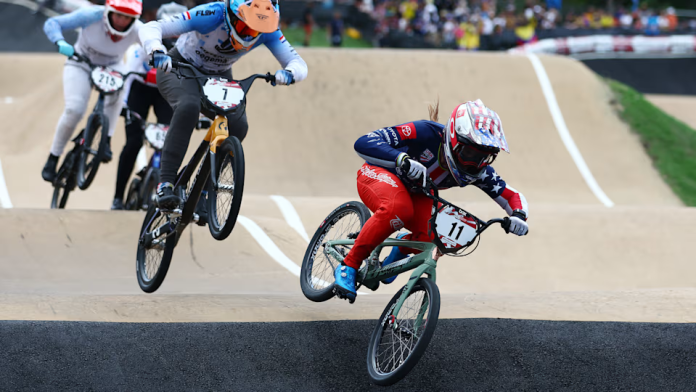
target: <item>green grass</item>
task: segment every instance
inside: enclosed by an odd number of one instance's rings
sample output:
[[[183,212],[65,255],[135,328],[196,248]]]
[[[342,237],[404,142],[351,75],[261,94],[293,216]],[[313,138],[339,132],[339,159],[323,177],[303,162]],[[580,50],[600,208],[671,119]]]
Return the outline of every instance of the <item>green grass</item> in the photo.
[[[282,29],[284,35],[293,46],[300,47],[303,45],[305,32],[302,27],[288,27]],[[321,28],[315,28],[310,39],[310,47],[331,47],[330,42],[325,29]],[[344,33],[342,47],[347,48],[371,48],[372,44],[363,39],[356,39],[349,37]]]
[[[646,100],[640,93],[629,87],[613,80],[607,80],[614,93],[617,100],[620,105],[619,114],[639,136],[647,152],[652,159],[654,164],[666,182],[687,206],[696,206],[696,131],[688,126],[665,113]]]

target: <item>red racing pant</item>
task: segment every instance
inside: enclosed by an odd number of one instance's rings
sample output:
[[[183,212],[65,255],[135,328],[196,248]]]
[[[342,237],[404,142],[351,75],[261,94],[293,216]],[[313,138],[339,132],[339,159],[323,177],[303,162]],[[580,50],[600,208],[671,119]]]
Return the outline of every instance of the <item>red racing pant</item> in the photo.
[[[373,166],[365,163],[357,173],[357,186],[359,195],[364,204],[374,213],[361,230],[353,247],[343,262],[348,266],[358,269],[362,263],[378,245],[388,238],[391,234],[405,227],[412,233],[403,239],[417,241],[430,242],[431,238],[428,234],[428,226],[433,204],[432,200],[423,194],[410,193],[398,177],[385,169],[377,166]],[[402,253],[409,253],[408,250]]]

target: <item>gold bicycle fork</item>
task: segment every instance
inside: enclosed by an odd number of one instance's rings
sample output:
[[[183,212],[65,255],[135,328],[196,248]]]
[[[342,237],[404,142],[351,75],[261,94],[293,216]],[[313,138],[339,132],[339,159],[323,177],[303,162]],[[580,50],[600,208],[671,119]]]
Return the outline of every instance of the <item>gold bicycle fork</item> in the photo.
[[[228,121],[226,117],[221,115],[216,115],[216,116],[206,135],[204,140],[210,143],[210,150],[215,154],[217,149],[229,136],[228,125]]]

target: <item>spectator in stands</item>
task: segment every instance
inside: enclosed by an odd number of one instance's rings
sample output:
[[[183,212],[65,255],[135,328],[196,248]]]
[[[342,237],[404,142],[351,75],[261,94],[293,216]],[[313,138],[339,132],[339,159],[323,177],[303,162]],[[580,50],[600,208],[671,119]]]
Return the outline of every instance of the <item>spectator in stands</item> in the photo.
[[[305,35],[303,43],[305,47],[309,46],[314,25],[313,11],[314,5],[314,1],[308,1],[305,9],[303,13],[303,24]]]
[[[331,46],[335,47],[339,47],[342,45],[342,41],[344,30],[343,20],[342,16],[340,12],[335,12],[333,18],[330,23],[329,31]]]

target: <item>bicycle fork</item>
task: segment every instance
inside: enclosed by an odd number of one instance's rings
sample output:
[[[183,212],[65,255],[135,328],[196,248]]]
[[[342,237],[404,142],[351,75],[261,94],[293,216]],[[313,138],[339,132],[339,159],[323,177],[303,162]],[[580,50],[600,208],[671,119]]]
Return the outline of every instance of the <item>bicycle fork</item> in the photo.
[[[218,180],[217,182],[216,161],[216,149],[229,137],[228,124],[227,118],[225,116],[217,115],[209,129],[204,140],[210,143],[209,151],[210,163],[211,167],[210,178],[214,187],[217,188]]]
[[[426,261],[415,269],[404,288],[390,316],[392,323],[392,328],[398,328],[398,322],[397,324],[398,315],[405,301],[420,277],[424,274],[435,283],[436,279],[436,263],[441,255],[438,250],[434,248],[432,257],[427,259]],[[414,325],[414,334],[418,331],[423,323],[426,312],[429,306],[429,300],[427,296],[424,296],[423,302],[420,307]]]

